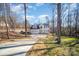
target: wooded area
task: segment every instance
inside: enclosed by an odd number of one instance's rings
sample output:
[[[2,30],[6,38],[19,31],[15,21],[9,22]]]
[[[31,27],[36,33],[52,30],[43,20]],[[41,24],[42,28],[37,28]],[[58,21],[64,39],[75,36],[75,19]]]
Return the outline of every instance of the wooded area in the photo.
[[[51,19],[52,23],[52,29],[50,29],[52,34],[55,34],[57,37],[60,44],[61,41],[61,36],[63,36],[76,37],[76,38],[79,37],[79,16],[78,18],[79,14],[79,4],[76,4],[76,7],[70,6],[73,4],[69,3],[71,4],[63,4],[60,3],[56,4],[49,4],[55,7],[54,10],[52,7],[52,21]],[[6,3],[1,3],[0,6],[0,37],[3,38],[4,38],[4,35],[8,40],[10,37],[11,36],[15,37],[20,36],[24,36],[22,37],[26,36],[25,37],[27,36],[27,31],[28,33],[27,29],[31,26],[27,24],[29,23],[28,22],[26,17],[28,5],[24,3],[25,4],[21,4],[24,6],[24,11],[25,21],[22,23],[18,23],[17,20],[16,15],[14,16],[12,16],[13,11],[12,13],[10,4]],[[24,34],[23,35],[17,32],[18,31],[21,29],[24,29],[22,30],[26,33]],[[46,19],[48,20],[47,16]],[[48,23],[50,23],[49,21]]]
[[[79,55],[79,4],[77,3],[47,3],[43,4],[39,3],[41,4],[31,3],[0,3],[0,50],[1,48],[0,53],[0,55],[12,55],[10,56],[19,55],[25,55],[40,56],[71,56]]]

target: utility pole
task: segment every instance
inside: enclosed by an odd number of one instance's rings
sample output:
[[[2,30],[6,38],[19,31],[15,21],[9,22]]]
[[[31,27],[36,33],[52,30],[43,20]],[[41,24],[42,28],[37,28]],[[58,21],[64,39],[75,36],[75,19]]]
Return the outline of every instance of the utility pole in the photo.
[[[27,35],[27,24],[26,13],[26,3],[24,3],[24,7],[25,19],[25,38]]]

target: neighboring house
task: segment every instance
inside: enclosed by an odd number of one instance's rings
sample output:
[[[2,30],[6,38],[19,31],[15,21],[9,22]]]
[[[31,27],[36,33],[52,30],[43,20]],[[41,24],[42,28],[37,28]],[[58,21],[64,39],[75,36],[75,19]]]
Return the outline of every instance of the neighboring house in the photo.
[[[30,29],[32,30],[30,32],[33,34],[37,34],[41,31],[38,30],[40,29],[38,24],[33,24],[35,25],[31,25]]]
[[[37,24],[33,24],[35,25],[31,25],[31,29],[39,29],[39,25]]]
[[[49,24],[43,23],[45,24],[42,24],[38,25],[40,26],[40,33],[49,33]]]
[[[49,32],[49,25],[45,23],[46,24],[35,24],[31,26],[31,33],[37,33],[44,34],[48,34]]]

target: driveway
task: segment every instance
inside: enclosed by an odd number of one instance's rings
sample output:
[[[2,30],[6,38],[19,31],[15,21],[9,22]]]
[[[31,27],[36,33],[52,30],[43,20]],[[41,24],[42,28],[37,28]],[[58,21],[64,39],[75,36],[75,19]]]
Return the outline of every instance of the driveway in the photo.
[[[46,35],[45,36],[41,35],[38,35],[34,34],[36,35],[31,35],[32,39],[28,40],[16,40],[15,42],[11,42],[5,43],[0,44],[0,56],[25,56],[27,51],[35,44],[38,39],[38,37],[45,37]]]

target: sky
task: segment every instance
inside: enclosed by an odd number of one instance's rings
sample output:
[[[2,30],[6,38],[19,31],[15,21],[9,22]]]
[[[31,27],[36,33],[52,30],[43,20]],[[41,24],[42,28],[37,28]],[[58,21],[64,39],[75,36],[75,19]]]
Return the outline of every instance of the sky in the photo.
[[[52,9],[54,9],[53,5],[46,3],[48,4],[44,3],[28,3],[30,4],[26,4],[27,8],[26,13],[27,13],[26,17],[29,23],[32,24],[46,23],[47,23],[46,18],[47,16],[49,21],[52,19]],[[25,18],[24,13],[24,7],[23,9],[24,5],[22,4],[11,4],[11,9],[13,13],[13,15],[16,15],[17,17],[17,21],[19,22],[23,22],[24,20],[24,16]]]
[[[55,9],[56,9],[56,4],[53,3],[52,5],[51,3],[29,3],[29,4],[26,4],[27,10],[26,10],[26,18],[27,18],[29,24],[30,23],[32,26],[33,24],[40,24],[41,23],[43,24],[43,23],[48,23],[48,20],[51,21],[53,18],[52,18],[54,14],[54,19],[55,19],[55,21],[57,20],[57,14]],[[11,6],[12,15],[17,17],[17,22],[23,23],[22,22],[24,22],[25,19],[25,15],[24,15],[24,5],[23,4],[19,4],[17,3],[17,4],[10,4]],[[67,20],[68,18],[67,17],[68,16],[68,7],[69,5],[66,3],[65,4],[62,4],[62,7],[61,7],[61,13],[63,14],[61,15],[62,17],[61,18],[64,19],[62,20],[62,24],[64,24],[65,26],[67,26]],[[70,12],[72,14],[72,16],[75,16],[73,15],[74,12],[72,11],[75,10],[76,7],[76,4],[72,3],[72,4],[70,4],[70,10],[72,10]],[[58,24],[55,22],[55,27]],[[53,9],[55,11],[55,13],[53,13]],[[74,18],[72,17],[72,21]],[[48,17],[46,18],[46,17]],[[47,19],[48,18],[48,19]],[[73,21],[74,22],[74,21]],[[73,23],[72,23],[73,24]]]

